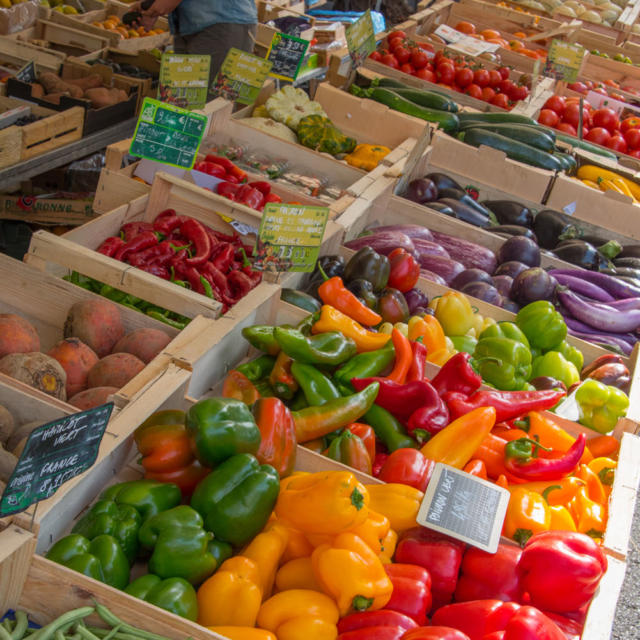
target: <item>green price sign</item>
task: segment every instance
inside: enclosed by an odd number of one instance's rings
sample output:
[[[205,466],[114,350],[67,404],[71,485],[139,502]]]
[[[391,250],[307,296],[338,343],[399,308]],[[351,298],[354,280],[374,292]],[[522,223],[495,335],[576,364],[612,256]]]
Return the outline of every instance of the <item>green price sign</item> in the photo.
[[[134,134],[129,153],[134,156],[140,157],[185,169],[192,169],[207,126],[207,117],[184,109],[149,98],[145,98]]]
[[[271,61],[259,57],[231,47],[224,61],[211,90],[220,97],[243,104],[250,104],[254,103],[273,65]]]
[[[186,109],[201,109],[206,105],[209,82],[210,63],[211,59],[210,55],[163,54],[161,64],[158,92],[158,100]]]
[[[585,48],[577,44],[569,43],[554,39],[551,43],[543,72],[543,75],[556,78],[570,83],[576,81],[586,52]]]
[[[255,270],[278,272],[312,272],[316,264],[330,209],[324,207],[293,205],[270,203],[265,207],[261,220],[256,246],[254,250],[255,261],[253,266]]]
[[[367,10],[358,20],[346,29],[346,38],[348,47],[354,66],[361,66],[366,58],[374,51],[376,47],[375,32],[370,10]]]

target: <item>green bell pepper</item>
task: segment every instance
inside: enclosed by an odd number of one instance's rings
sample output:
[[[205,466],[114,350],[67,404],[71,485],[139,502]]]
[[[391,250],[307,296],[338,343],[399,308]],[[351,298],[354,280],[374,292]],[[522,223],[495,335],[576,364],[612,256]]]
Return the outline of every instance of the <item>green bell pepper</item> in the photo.
[[[112,500],[119,505],[129,505],[135,508],[141,515],[143,522],[150,517],[180,504],[182,497],[180,489],[174,484],[158,482],[153,480],[140,479],[135,481],[119,483],[108,488],[101,494],[100,498],[106,500]]]
[[[449,337],[457,351],[461,351],[473,355],[475,349],[479,340],[471,336],[464,335],[462,336],[451,336]]]
[[[483,381],[499,389],[506,390],[520,390],[530,377],[531,371],[531,354],[529,350],[523,343],[507,338],[492,337],[479,340],[473,355],[473,362]]]
[[[508,338],[523,343],[528,348],[530,348],[529,342],[526,336],[520,328],[515,323],[506,321],[501,321],[489,326],[482,331],[478,337],[478,341],[484,338],[496,337],[494,338]]]
[[[180,505],[149,518],[140,528],[139,539],[141,546],[152,552],[148,565],[150,572],[164,579],[174,577],[182,578],[195,585],[199,584],[212,574],[217,566],[215,558],[208,550],[208,546],[213,537],[212,533],[204,529],[202,517],[196,510],[186,505]]]
[[[581,351],[564,340],[554,349],[561,353],[568,361],[573,363],[578,371],[579,372],[581,371],[584,365],[584,357]]]
[[[543,355],[538,357],[533,360],[531,378],[542,377],[542,376],[554,378],[563,382],[567,389],[580,380],[580,376],[579,372],[573,363],[569,361],[558,351],[549,351]]]
[[[629,405],[629,399],[625,393],[616,387],[606,385],[594,379],[587,379],[576,389],[575,398],[580,410],[579,423],[601,433],[605,434],[613,430],[618,420],[625,415]]]
[[[309,406],[304,393],[302,389],[298,389],[292,400],[287,403],[287,405],[291,411],[298,411],[305,408]]]
[[[125,554],[129,563],[134,563],[138,550],[138,533],[142,520],[140,513],[132,506],[125,504],[118,504],[112,500],[98,500],[91,508],[76,524],[72,529],[72,533],[77,533],[90,540],[104,534],[111,535],[117,540]]]
[[[248,362],[242,364],[235,368],[236,370],[242,373],[252,382],[256,382],[268,376],[273,368],[275,361],[275,357],[267,354],[265,354]]]
[[[361,353],[353,357],[336,371],[333,376],[333,380],[340,391],[342,395],[349,395],[354,393],[354,389],[351,383],[351,378],[364,378],[378,376],[390,366],[395,361],[395,351],[391,339],[383,348],[368,352]]]
[[[280,352],[280,347],[274,336],[274,327],[271,325],[256,325],[242,328],[242,335],[253,347],[271,356],[275,356]]]
[[[215,539],[209,542],[208,549],[209,553],[211,553],[216,561],[216,566],[219,567],[222,563],[233,555],[233,547],[228,543]]]
[[[293,362],[291,369],[293,376],[298,383],[304,394],[306,401],[309,406],[319,406],[342,396],[330,379],[312,365],[308,365],[297,362]]]
[[[130,567],[124,552],[115,538],[108,534],[98,535],[92,541],[76,532],[64,537],[54,544],[46,555],[48,559],[118,589],[123,589],[129,581]]]
[[[189,620],[196,621],[198,616],[198,606],[196,592],[192,584],[181,578],[171,578],[163,579],[153,574],[145,574],[132,582],[123,590],[128,594]]]
[[[357,351],[355,342],[350,338],[336,331],[327,332],[307,337],[300,330],[277,327],[273,330],[275,338],[283,351],[290,357],[297,361],[305,364],[337,366],[355,356]]]
[[[275,505],[279,492],[279,477],[277,471],[269,465],[261,465],[252,454],[239,454],[227,459],[201,481],[196,488],[191,499],[191,506],[203,516],[206,529],[212,532],[216,539],[227,542],[236,547],[242,546],[260,532],[268,520]]]
[[[196,456],[203,465],[212,468],[230,457],[240,453],[257,453],[262,437],[249,407],[241,401],[230,398],[215,397],[202,400],[191,407],[187,413],[186,420],[186,425]]]
[[[363,279],[369,281],[373,286],[374,291],[380,291],[385,288],[388,282],[390,274],[390,263],[387,257],[378,253],[370,247],[364,247],[353,255],[345,267],[343,277],[344,283],[348,283],[356,279]]]
[[[531,347],[546,351],[556,348],[567,337],[567,327],[561,314],[557,312],[551,302],[544,300],[539,300],[526,306],[519,311],[516,317],[516,324],[526,336]]]

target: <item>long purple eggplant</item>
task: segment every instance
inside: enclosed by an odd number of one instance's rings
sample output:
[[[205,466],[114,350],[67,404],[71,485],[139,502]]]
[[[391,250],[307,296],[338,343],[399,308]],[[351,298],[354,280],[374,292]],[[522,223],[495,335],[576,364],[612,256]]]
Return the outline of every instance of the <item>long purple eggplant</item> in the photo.
[[[552,270],[548,273],[555,276],[560,275],[566,275],[573,276],[584,279],[602,288],[610,294],[618,298],[640,297],[640,287],[635,286],[624,282],[616,278],[594,271],[589,271],[581,269],[561,269],[559,270]]]
[[[568,315],[563,315],[566,324],[569,329],[586,334],[592,334],[605,335],[614,338],[626,341],[630,344],[634,344],[639,339],[632,333],[615,333],[602,331],[594,328]]]
[[[573,336],[592,343],[602,345],[607,347],[621,350],[624,355],[630,355],[633,349],[632,345],[622,339],[613,337],[608,334],[589,334],[569,329],[568,333]]]
[[[420,277],[443,286],[448,286],[446,280],[436,273],[432,271],[424,269],[420,269]]]
[[[425,256],[434,255],[449,258],[450,256],[446,249],[438,243],[420,238],[412,238],[416,251],[415,257],[418,261],[422,255],[427,255]]]
[[[451,236],[440,232],[432,231],[434,241],[440,243],[448,252],[452,258],[462,263],[467,268],[478,268],[483,270],[492,275],[497,267],[497,262],[495,254],[489,249],[485,247],[466,240]]]
[[[399,232],[408,236],[412,239],[417,238],[421,238],[425,240],[433,241],[433,236],[430,230],[424,226],[412,224],[404,224],[402,225],[392,225],[380,226],[369,229],[375,233],[382,232]]]
[[[600,302],[612,302],[616,299],[605,290],[585,279],[574,276],[571,276],[552,271],[552,273],[559,284],[566,286],[575,293],[586,296]]]
[[[396,231],[385,231],[359,237],[345,243],[346,247],[357,251],[368,245],[380,254],[387,255],[396,248],[402,248],[414,255],[416,252],[415,247],[411,239],[406,234]]]
[[[557,294],[558,299],[571,315],[585,324],[601,331],[615,333],[626,333],[634,330],[640,326],[640,310],[630,310],[621,312],[611,307],[607,308],[602,305],[596,306],[580,298],[570,291],[558,289]]]
[[[627,298],[616,300],[612,302],[602,303],[592,302],[596,306],[600,306],[612,308],[618,311],[640,310],[640,298],[635,297],[631,298]]]
[[[464,265],[450,258],[432,255],[422,255],[418,260],[421,268],[435,273],[442,277],[448,286],[459,273],[465,270]]]

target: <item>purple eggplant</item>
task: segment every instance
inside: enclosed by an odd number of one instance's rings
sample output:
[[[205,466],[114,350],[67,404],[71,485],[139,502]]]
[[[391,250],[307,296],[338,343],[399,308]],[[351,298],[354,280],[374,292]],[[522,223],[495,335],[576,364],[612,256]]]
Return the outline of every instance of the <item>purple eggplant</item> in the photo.
[[[485,282],[470,282],[462,287],[461,292],[467,295],[472,296],[490,304],[501,307],[503,303],[503,298],[494,286]]]
[[[503,298],[502,308],[515,314],[521,309],[521,306],[511,299]]]
[[[514,279],[510,276],[506,275],[500,275],[492,277],[494,285],[501,295],[508,298],[510,297],[513,286]]]
[[[419,260],[418,260],[421,268],[435,273],[442,277],[448,286],[457,275],[464,270],[464,265],[450,258],[440,256],[426,255],[422,255]]]
[[[432,180],[425,178],[413,180],[409,183],[406,193],[404,195],[405,198],[417,203],[422,204],[428,203],[438,199],[438,189],[436,185]]]
[[[557,283],[556,280],[540,267],[535,267],[526,270],[519,274],[514,280],[512,291],[512,295],[514,300],[521,305],[525,305],[538,300],[551,300]]]
[[[568,333],[573,336],[592,343],[604,346],[606,348],[621,352],[626,356],[630,355],[633,349],[633,345],[624,340],[609,334],[585,333],[569,329]]]
[[[413,255],[416,253],[415,247],[412,241],[406,234],[395,231],[383,231],[359,237],[350,241],[345,243],[346,247],[351,249],[357,251],[364,247],[370,247],[378,253],[386,256],[392,251],[397,248],[402,248]]]
[[[515,279],[518,275],[529,268],[526,264],[518,261],[510,261],[500,264],[492,275],[496,276],[506,275]]]
[[[640,296],[640,287],[631,285],[616,278],[603,274],[597,272],[578,269],[563,269],[559,270],[553,270],[549,272],[552,276],[561,275],[568,275],[582,278],[599,286],[616,298],[623,298],[636,297]]]
[[[411,238],[416,250],[415,258],[419,261],[421,256],[427,256],[431,255],[449,258],[450,256],[446,249],[438,243],[420,238]]]
[[[451,257],[460,262],[467,268],[477,268],[485,271],[490,274],[494,272],[497,264],[495,255],[490,249],[466,240],[461,239],[441,232],[432,231],[434,241],[442,245],[448,252]]]
[[[627,245],[622,247],[622,251],[620,253],[618,257],[621,258],[633,257],[640,258],[640,245]]]
[[[601,331],[613,333],[624,333],[636,330],[640,325],[640,310],[630,310],[622,312],[612,307],[601,305],[596,306],[580,298],[575,294],[569,291],[558,290],[557,295],[561,303],[573,317],[587,325]]]
[[[555,277],[559,284],[567,287],[574,292],[600,302],[612,302],[616,299],[605,290],[585,279],[558,273]]]
[[[522,262],[530,267],[536,267],[540,266],[540,250],[537,244],[532,240],[523,236],[514,236],[503,243],[497,253],[497,259],[500,264],[505,262],[516,261]]]
[[[411,315],[414,315],[416,310],[421,307],[428,307],[429,299],[424,292],[417,288],[414,288],[404,293],[405,298]]]
[[[398,232],[404,234],[413,240],[419,238],[429,241],[433,241],[434,239],[432,233],[428,228],[421,225],[409,224],[403,224],[399,225],[388,225],[375,227],[369,230],[375,233]]]
[[[493,284],[493,279],[488,273],[480,269],[474,269],[466,269],[458,274],[451,282],[451,287],[455,289],[459,290],[467,284],[474,282],[485,282],[489,284]]]
[[[420,277],[421,277],[429,281],[443,286],[447,286],[447,283],[444,278],[437,274],[432,271],[424,269],[420,269]]]

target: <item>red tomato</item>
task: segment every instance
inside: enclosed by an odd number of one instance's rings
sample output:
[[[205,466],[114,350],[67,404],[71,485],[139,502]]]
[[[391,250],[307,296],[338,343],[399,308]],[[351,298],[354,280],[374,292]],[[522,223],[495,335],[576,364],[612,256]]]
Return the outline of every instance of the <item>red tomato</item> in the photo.
[[[440,62],[437,67],[436,75],[439,81],[445,84],[450,84],[454,81],[455,73],[455,69],[453,65],[447,62]]]
[[[616,112],[612,109],[605,107],[595,111],[592,118],[594,127],[601,127],[607,129],[612,134],[618,130],[620,125],[619,118]]]
[[[540,113],[537,120],[540,124],[554,128],[559,124],[560,118],[556,112],[550,109],[543,108]]]
[[[400,30],[395,30],[397,31],[392,31],[388,36],[388,40],[390,41],[394,39],[395,38],[400,38],[404,40],[408,37],[407,36],[405,32]]]
[[[497,68],[499,69],[497,70],[500,74],[502,79],[505,80],[509,78],[510,73],[510,69],[507,67],[502,66],[504,67]]]
[[[592,91],[595,93],[599,93],[597,94],[608,96],[608,94],[607,90],[603,87],[597,87],[599,88],[594,88]]]
[[[526,100],[529,95],[529,91],[527,87],[523,85],[517,85],[511,92],[509,95],[512,101],[517,101]]]
[[[553,111],[560,116],[562,116],[565,110],[566,106],[566,101],[564,97],[554,95],[547,99],[547,100],[543,106],[543,109],[549,109]]]
[[[425,52],[418,48],[413,48],[410,55],[411,61],[412,66],[416,69],[420,69],[426,67],[429,62],[429,57]]]
[[[640,149],[640,129],[632,128],[634,129],[629,129],[622,134],[629,148],[635,150]]]
[[[571,90],[575,91],[582,94],[586,94],[588,92],[588,88],[586,84],[582,82],[575,82],[567,85],[567,87]]]
[[[373,51],[370,55],[369,58],[372,60],[380,62],[382,58],[382,54],[381,53],[377,51]]]
[[[590,142],[591,142],[605,146],[607,142],[611,137],[611,135],[608,130],[602,127],[595,127],[589,131],[584,138]]]
[[[495,97],[496,93],[494,89],[489,86],[482,88],[482,100],[489,102]]]
[[[511,93],[516,87],[515,83],[508,79],[503,79],[498,86],[500,92],[506,94],[511,99]]]
[[[481,100],[482,98],[482,88],[478,86],[478,85],[474,83],[467,86],[464,92],[468,95],[474,98]]]
[[[566,106],[562,121],[567,123],[574,127],[577,132],[579,125],[580,111],[580,107],[578,103],[571,103]],[[590,117],[589,110],[585,107],[583,107],[583,126],[590,127]]]
[[[394,53],[397,48],[404,47],[405,43],[405,39],[403,38],[399,38],[395,37],[397,38],[389,38],[388,43],[389,41],[389,47],[390,51]]]
[[[383,56],[380,62],[385,65],[395,69],[399,69],[399,65],[397,60],[393,54],[388,54]]]
[[[491,100],[490,104],[501,107],[505,109],[509,109],[509,100],[507,95],[503,93],[495,95]]]
[[[560,131],[569,135],[576,136],[577,136],[577,130],[570,124],[566,122],[562,122],[558,124],[556,128]]]
[[[640,159],[640,149],[634,149],[630,151],[629,150],[628,155]]]
[[[611,149],[620,153],[627,153],[627,144],[624,137],[617,133],[612,136],[606,141],[605,146]]]
[[[640,117],[628,117],[623,120],[620,125],[620,130],[624,135],[628,130],[633,129],[640,128]]]
[[[399,64],[402,65],[408,63],[411,57],[411,52],[405,47],[398,47],[393,52]]]
[[[473,83],[477,85],[482,88],[489,86],[490,82],[490,76],[489,72],[485,69],[478,69],[474,71],[473,78]]]
[[[496,70],[490,70],[489,73],[489,86],[493,88],[496,88],[502,80],[502,77],[500,73]]]
[[[466,88],[473,83],[474,75],[473,71],[468,68],[458,68],[455,74],[455,78],[456,84],[462,88]]]
[[[409,63],[405,63],[400,66],[400,71],[401,71],[408,74],[413,75],[415,71],[413,66]]]
[[[434,83],[436,82],[436,76],[433,71],[426,68],[422,68],[415,71],[414,74],[417,77],[423,80]]]
[[[593,82],[589,80],[585,80],[584,83],[588,90],[593,89],[594,85],[594,83]]]
[[[626,102],[626,99],[623,95],[616,92],[611,92],[610,95],[611,98],[618,100],[622,102]]]

